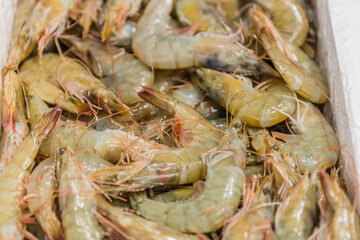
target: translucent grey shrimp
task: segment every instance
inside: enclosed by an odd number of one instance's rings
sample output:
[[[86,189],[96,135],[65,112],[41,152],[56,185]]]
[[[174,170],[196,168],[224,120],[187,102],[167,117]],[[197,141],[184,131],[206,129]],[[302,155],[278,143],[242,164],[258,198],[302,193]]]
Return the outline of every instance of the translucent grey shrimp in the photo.
[[[275,230],[279,240],[296,239],[300,240],[303,239],[307,239],[311,235],[316,224],[317,216],[317,210],[318,186],[317,182],[319,182],[317,173],[310,177],[306,173],[298,183],[295,188],[282,203],[277,210],[275,217]]]
[[[137,191],[161,185],[173,185],[193,183],[194,181],[205,178],[206,172],[206,164],[203,158],[203,154],[208,152],[218,146],[221,137],[217,130],[199,113],[191,107],[170,97],[162,92],[152,89],[145,88],[139,94],[143,99],[161,108],[174,115],[176,123],[177,143],[182,148],[173,148],[168,150],[148,151],[149,154],[153,154],[151,162],[144,166],[142,161],[129,165],[110,168],[99,171],[92,174],[92,178],[99,183],[105,183],[118,191]]]
[[[0,176],[0,213],[1,211],[0,220],[0,239],[22,239],[22,227],[19,219],[21,215],[20,203],[20,199],[24,189],[22,183],[26,175],[33,165],[35,157],[41,143],[49,134],[55,126],[63,110],[57,106],[42,117],[30,134],[24,140],[18,148],[11,161]]]
[[[349,240],[360,239],[360,219],[352,204],[345,193],[336,182],[335,179],[331,178],[323,169],[320,169],[320,178],[322,187],[325,194],[326,199],[330,206],[329,212],[330,223],[325,234],[327,238],[325,239],[340,240]]]
[[[174,0],[151,0],[148,4],[144,12],[136,26],[136,31],[133,37],[132,47],[137,56],[145,63],[158,69],[176,69],[194,67],[205,67],[219,70],[232,72],[237,70],[237,72],[255,74],[264,73],[277,75],[278,74],[249,50],[239,44],[226,40],[222,37],[204,33],[200,33],[194,36],[189,36],[178,34],[172,34],[168,29],[169,14],[172,10]]]
[[[193,233],[202,233],[213,232],[222,226],[226,220],[232,216],[235,210],[239,205],[244,182],[245,181],[244,170],[245,161],[246,139],[243,135],[243,128],[242,124],[238,118],[234,118],[228,134],[224,136],[218,149],[221,153],[214,156],[208,160],[208,173],[203,191],[195,198],[191,201],[184,203],[165,203],[153,201],[135,194],[130,198],[133,208],[146,218],[166,225],[182,232]]]
[[[55,164],[54,157],[51,157],[41,162],[34,170],[32,174],[27,185],[27,195],[29,203],[29,209],[31,213],[34,213],[37,221],[41,226],[44,231],[51,240],[56,239],[63,239],[64,235],[61,223],[57,217],[54,205],[54,194],[56,190],[56,185]]]
[[[233,218],[229,224],[225,227],[222,239],[225,240],[248,239],[255,240],[262,240],[269,239],[273,234],[271,224],[273,220],[273,216],[275,208],[274,205],[271,204],[275,196],[273,192],[272,185],[273,179],[271,175],[265,177],[262,183],[258,188],[254,194],[250,193],[249,195],[255,195],[249,197],[249,203],[244,203],[243,209],[240,210]]]
[[[172,239],[183,240],[196,240],[197,237],[179,232],[171,228],[165,226],[161,224],[146,220],[124,209],[113,206],[101,197],[97,195],[95,198],[98,207],[101,213],[111,221],[116,226],[116,230],[127,239],[157,240],[168,240]]]
[[[126,53],[123,48],[110,47],[110,54],[105,44],[97,41],[88,39],[84,40],[74,37],[65,39],[70,42],[72,47],[85,58],[85,61],[92,71],[99,77],[108,77],[101,80],[101,81],[114,92],[118,92],[121,98],[126,104],[131,105],[135,104],[142,99],[136,94],[142,90],[142,86],[148,87],[152,87],[153,81],[153,75],[149,67],[141,62],[136,56]]]
[[[59,187],[59,202],[61,214],[61,219],[63,226],[66,239],[102,239],[103,231],[98,222],[94,213],[96,209],[96,203],[93,197],[93,195],[97,192],[85,174],[83,167],[82,159],[79,159],[76,153],[75,154],[66,146],[59,149],[60,158]]]

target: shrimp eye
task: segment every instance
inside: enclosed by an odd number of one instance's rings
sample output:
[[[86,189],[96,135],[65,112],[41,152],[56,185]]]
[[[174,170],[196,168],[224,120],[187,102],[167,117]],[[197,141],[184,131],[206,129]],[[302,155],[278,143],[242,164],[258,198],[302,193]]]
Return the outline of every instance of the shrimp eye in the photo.
[[[60,148],[59,150],[59,154],[62,155],[64,154],[65,150],[64,148]]]
[[[241,126],[241,124],[237,122],[234,124],[235,129],[236,128],[240,128]]]
[[[78,19],[81,19],[83,15],[82,13],[79,13],[77,16]]]
[[[29,37],[28,35],[25,39],[25,42],[29,42],[31,39],[30,35]]]
[[[272,148],[276,151],[278,151],[278,147],[275,145],[274,144]]]

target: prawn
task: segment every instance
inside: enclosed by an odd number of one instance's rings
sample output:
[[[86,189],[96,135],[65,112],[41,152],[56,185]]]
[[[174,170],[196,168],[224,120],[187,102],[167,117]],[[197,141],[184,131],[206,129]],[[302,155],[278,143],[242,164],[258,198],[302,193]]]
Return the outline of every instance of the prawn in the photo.
[[[246,136],[244,136],[242,123],[237,116],[232,121],[228,134],[224,136],[218,148],[219,154],[208,160],[208,171],[204,188],[202,192],[193,200],[185,203],[165,203],[153,201],[136,194],[130,196],[130,200],[133,208],[146,218],[166,225],[182,232],[193,233],[202,233],[213,232],[222,226],[227,219],[231,217],[238,206],[240,202],[241,194],[245,180],[245,175],[244,170],[245,164]]]
[[[262,184],[258,188],[254,194],[250,191],[249,195],[250,195],[249,199],[250,203],[245,203],[243,209],[238,212],[233,218],[229,224],[225,227],[222,239],[224,240],[239,239],[269,239],[270,236],[273,235],[271,225],[272,220],[273,222],[274,206],[269,204],[273,202],[274,195],[272,187],[273,180],[273,176],[269,175],[264,178]]]
[[[59,188],[59,203],[61,214],[61,218],[64,229],[65,237],[67,239],[102,239],[103,232],[98,222],[94,213],[96,209],[96,203],[93,197],[96,190],[85,174],[83,168],[85,159],[80,159],[77,153],[72,152],[70,148],[65,144],[61,144],[65,146],[58,149],[58,153],[60,157]]]
[[[0,147],[1,151],[0,156],[0,175],[4,168],[8,165],[16,151],[22,142],[24,138],[28,135],[29,129],[26,118],[25,113],[25,107],[23,93],[21,83],[19,77],[16,72],[10,70],[5,74],[4,83],[4,94],[2,98],[2,106],[1,110],[2,112],[4,132],[2,133],[0,143]]]
[[[34,7],[31,13],[24,24],[19,31],[16,44],[11,50],[9,56],[9,66],[12,70],[31,53],[37,43],[39,44],[38,50],[40,57],[44,48],[53,36],[58,34],[63,31],[69,11],[75,4],[78,0],[39,0]]]
[[[204,0],[176,0],[175,3],[175,11],[180,22],[185,26],[190,25],[197,24],[197,31],[202,32],[211,32],[227,34],[232,32],[232,28],[234,28],[228,19],[217,10],[213,5],[208,3]]]
[[[103,16],[100,21],[103,23],[102,30],[102,41],[104,41],[113,33],[121,30],[125,22],[126,18],[130,16],[134,16],[139,10],[141,5],[141,0],[108,0],[105,4],[103,11]]]
[[[191,183],[204,178],[206,174],[206,164],[203,159],[203,154],[208,152],[218,146],[220,139],[218,132],[212,126],[203,116],[191,107],[170,97],[162,92],[152,89],[145,88],[139,95],[143,99],[175,115],[175,120],[176,124],[175,128],[178,134],[176,138],[181,148],[176,148],[165,150],[152,151],[153,155],[151,162],[142,169],[136,164],[105,169],[92,174],[92,178],[97,182],[117,186],[113,188],[119,191],[136,191],[160,185],[174,185]]]
[[[343,190],[339,186],[334,179],[329,176],[321,167],[320,169],[320,179],[322,188],[325,194],[326,199],[330,206],[330,223],[327,229],[326,239],[340,240],[351,239],[360,239],[360,221],[359,217],[355,211],[350,201]]]
[[[136,31],[133,37],[132,46],[134,52],[144,63],[158,69],[174,69],[194,67],[205,67],[223,71],[237,72],[241,73],[258,74],[262,73],[276,75],[278,74],[272,68],[243,46],[225,39],[221,36],[217,36],[207,33],[199,33],[194,36],[189,36],[182,34],[172,34],[167,27],[170,13],[173,7],[173,0],[151,0],[148,4],[144,12],[136,26]]]
[[[307,239],[311,234],[316,224],[317,214],[317,209],[316,204],[318,196],[318,182],[319,182],[317,174],[313,174],[310,178],[306,172],[302,179],[299,181],[294,189],[281,204],[277,210],[275,217],[275,228],[276,234],[279,240],[286,239]]]
[[[264,91],[258,90],[247,84],[242,81],[240,81],[246,77],[241,76],[239,80],[227,74],[208,69],[201,68],[193,70],[191,75],[192,79],[200,88],[208,93],[213,100],[228,110],[230,114],[235,115],[239,114],[241,118],[247,125],[255,127],[270,127],[288,118],[287,114],[292,114],[295,110],[296,106],[296,102],[293,97],[293,92],[284,84],[279,81],[274,79],[272,84]]]
[[[159,240],[177,239],[178,240],[194,240],[198,239],[197,237],[179,232],[171,228],[165,226],[161,224],[146,220],[124,209],[113,206],[101,197],[96,194],[95,198],[98,208],[102,214],[106,217],[116,226],[116,230],[127,239]]]
[[[291,130],[296,134],[286,134],[275,132],[272,134],[277,138],[285,142],[278,141],[278,143],[281,148],[292,160],[292,166],[298,166],[301,173],[304,173],[307,169],[313,172],[319,166],[327,169],[335,165],[338,159],[340,146],[339,140],[331,126],[325,119],[317,108],[310,103],[299,101],[296,111],[289,117]]]
[[[153,75],[149,67],[141,62],[137,57],[129,54],[122,48],[110,47],[111,57],[105,44],[97,41],[88,39],[83,41],[75,37],[73,37],[66,39],[75,50],[78,53],[85,57],[85,61],[92,71],[99,77],[108,77],[101,80],[101,81],[114,92],[119,92],[120,95],[125,104],[129,105],[133,105],[141,101],[141,99],[137,94],[142,88],[142,86],[151,87],[153,83]],[[113,78],[113,74],[115,75],[115,79]]]
[[[57,217],[54,205],[54,194],[56,186],[55,165],[54,156],[53,156],[43,161],[34,169],[32,174],[28,182],[27,187],[27,196],[29,204],[29,208],[30,212],[34,214],[37,220],[37,221],[50,239],[63,239],[64,235],[61,223]]]
[[[13,156],[12,160],[5,169],[0,177],[0,202],[0,239],[22,239],[22,227],[19,218],[21,215],[21,210],[19,204],[19,200],[24,189],[22,185],[22,182],[34,163],[34,159],[41,143],[49,134],[55,126],[61,114],[62,110],[60,107],[55,107],[42,117],[38,123],[28,136],[22,142]]]
[[[57,104],[61,106],[66,110],[72,113],[77,113],[93,111],[96,106],[90,103],[90,99],[96,104],[100,103],[106,110],[112,109],[129,115],[128,108],[115,94],[77,62],[65,57],[65,62],[58,54],[48,53],[43,56],[43,62],[40,64],[39,57],[34,57],[27,60],[23,63],[20,69],[20,77],[25,84],[28,95],[36,96],[51,104]]]
[[[279,30],[282,36],[293,43],[300,48],[305,42],[309,29],[309,23],[306,15],[302,7],[297,0],[278,0],[274,1],[264,0],[254,0],[254,2],[258,4],[271,14],[272,20],[274,24]]]
[[[80,25],[83,27],[82,36],[83,39],[87,39],[86,38],[89,32],[91,26],[93,22],[96,23],[97,21],[102,4],[102,0],[79,0],[75,6],[74,8],[70,9],[70,15],[72,19],[77,20],[78,20]]]
[[[293,43],[281,36],[269,18],[265,14],[261,8],[257,6],[253,6],[249,11],[249,16],[257,34],[263,46],[270,57],[276,68],[287,83],[289,87],[305,99],[314,103],[323,103],[327,101],[329,93],[329,87],[327,82],[320,69],[314,61],[298,47]]]

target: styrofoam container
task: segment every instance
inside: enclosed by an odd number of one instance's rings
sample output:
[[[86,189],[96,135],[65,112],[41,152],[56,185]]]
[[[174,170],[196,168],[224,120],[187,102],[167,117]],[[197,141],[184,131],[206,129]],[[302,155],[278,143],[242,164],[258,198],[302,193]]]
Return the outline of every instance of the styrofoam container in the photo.
[[[325,108],[325,114],[327,118],[331,123],[338,133],[340,139],[342,151],[341,164],[341,174],[348,186],[349,195],[353,200],[359,190],[358,177],[355,176],[360,176],[360,28],[358,25],[360,22],[360,0],[347,0],[343,1],[335,0],[313,0],[316,6],[317,18],[319,30],[318,35],[318,62],[328,79],[331,91],[331,101]],[[4,66],[10,42],[9,38],[11,31],[14,13],[16,9],[16,0],[0,0],[0,69]],[[357,210],[360,210],[359,204],[357,204]]]

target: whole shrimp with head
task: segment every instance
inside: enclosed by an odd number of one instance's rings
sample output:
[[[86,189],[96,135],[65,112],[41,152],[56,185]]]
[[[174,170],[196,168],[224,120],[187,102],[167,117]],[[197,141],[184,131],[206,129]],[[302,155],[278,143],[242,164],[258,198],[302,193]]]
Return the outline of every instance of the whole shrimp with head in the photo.
[[[15,153],[12,160],[6,168],[0,177],[0,213],[1,211],[0,220],[0,239],[22,239],[22,234],[23,228],[20,222],[21,210],[20,205],[20,199],[23,189],[22,181],[28,172],[33,167],[35,157],[42,141],[45,139],[55,126],[61,114],[62,110],[60,107],[55,107],[40,119],[38,123],[29,135],[24,140]]]
[[[120,191],[133,191],[156,186],[169,185],[175,185],[192,183],[205,177],[206,171],[206,164],[202,156],[218,146],[221,136],[218,130],[214,127],[198,112],[190,106],[173,98],[159,91],[152,89],[145,88],[139,94],[143,99],[175,115],[175,139],[180,147],[167,150],[151,151],[147,152],[153,155],[150,163],[144,167],[139,168],[140,163],[145,161],[135,161],[134,164],[105,169],[92,174],[93,179],[100,183],[106,183],[113,186]]]
[[[249,31],[255,30],[257,36],[261,41],[261,43],[279,72],[290,88],[305,99],[314,103],[323,103],[327,101],[330,92],[328,84],[320,69],[312,59],[296,45],[283,37],[271,21],[259,6],[253,6],[249,11],[248,15],[253,25],[253,26]]]
[[[151,0],[148,4],[136,27],[136,31],[134,35],[132,44],[133,50],[140,59],[145,63],[159,69],[174,69],[194,67],[205,67],[225,71],[255,74],[262,73],[276,75],[278,74],[268,65],[255,55],[249,50],[243,46],[230,40],[223,36],[206,33],[199,33],[194,36],[190,36],[183,34],[174,34],[169,30],[168,23],[173,6],[174,0]]]
[[[296,108],[296,104],[293,92],[283,83],[277,79],[269,80],[266,85],[270,85],[265,91],[259,89],[253,88],[251,84],[246,84],[251,80],[243,76],[235,78],[227,74],[208,69],[200,68],[192,71],[192,78],[199,87],[208,93],[213,100],[228,110],[230,114],[235,115],[239,114],[242,120],[250,126],[257,127],[269,127],[281,122],[287,118],[287,114],[292,114]]]
[[[166,225],[182,232],[195,233],[205,233],[215,231],[221,227],[227,219],[231,217],[237,208],[240,202],[241,194],[245,180],[244,167],[245,169],[246,139],[243,126],[238,117],[235,117],[227,133],[222,139],[218,148],[219,153],[209,157],[208,171],[204,188],[198,196],[189,202],[183,203],[166,203],[153,201],[136,194],[130,199],[132,205],[140,214],[146,218]]]

